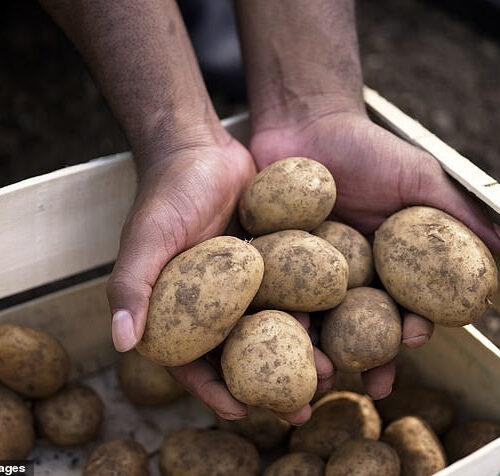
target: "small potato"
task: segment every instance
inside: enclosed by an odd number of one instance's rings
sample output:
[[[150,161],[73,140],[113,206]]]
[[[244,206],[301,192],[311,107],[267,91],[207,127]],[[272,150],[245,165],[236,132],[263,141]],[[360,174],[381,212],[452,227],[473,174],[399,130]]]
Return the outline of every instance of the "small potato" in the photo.
[[[195,360],[208,352],[224,341],[232,328],[243,314],[255,295],[260,285],[264,270],[263,258],[252,245],[233,237],[221,236],[206,241],[178,255],[165,266],[153,288],[144,335],[136,348],[140,354],[158,364],[165,366],[180,366]]]
[[[36,402],[34,409],[35,422],[40,435],[46,437],[55,445],[64,446],[78,445],[90,441],[98,431],[103,417],[103,404],[100,398],[91,388],[81,385],[76,385],[62,390],[49,398]]]
[[[285,455],[280,458],[267,467],[262,476],[324,476],[325,462],[318,456],[313,454],[302,452],[298,452]]]
[[[381,290],[367,287],[358,287],[347,291],[344,301],[337,307],[325,313],[321,331],[321,348],[330,357],[335,368],[347,372],[361,372],[384,364],[392,360],[398,353],[401,345],[402,325],[401,320],[397,306],[388,294]]]
[[[373,255],[371,245],[363,235],[353,228],[340,222],[326,221],[318,227],[314,229],[311,233],[327,241],[340,251],[347,261],[349,270],[348,289],[362,286],[366,286],[370,284],[374,275],[374,270]]]
[[[490,304],[497,287],[497,269],[491,253],[478,237],[462,223],[442,211],[428,207],[418,207],[405,209],[393,215],[382,224],[375,234],[374,249],[375,266],[382,282],[389,293],[403,307],[434,322],[445,326],[456,327],[469,324],[482,315]]]
[[[303,451],[315,454],[326,460],[337,448],[347,440],[353,438],[360,438],[379,439],[381,428],[380,418],[371,400],[366,396],[346,391],[344,392],[331,392],[319,400],[313,405],[311,419],[302,426],[295,429],[292,433],[289,447],[291,451]]]
[[[29,398],[42,398],[50,396],[60,389],[66,382],[70,367],[69,358],[65,350],[57,339],[40,330],[6,323],[0,325],[0,381],[18,393]]]
[[[235,421],[228,421],[217,417],[217,425],[219,429],[238,434],[244,437],[253,443],[259,451],[269,451],[279,446],[284,442],[288,435],[291,427],[290,423],[280,418],[270,410],[264,408],[248,406],[248,416],[243,419]]]
[[[288,314],[280,311],[263,311],[256,314],[244,316],[232,330],[224,345],[221,362],[224,379],[231,394],[238,400],[249,405],[265,407],[277,412],[292,412],[298,410],[311,401],[317,386],[317,376],[313,354],[313,347],[308,334],[295,318]]]
[[[137,405],[164,405],[170,403],[184,394],[184,388],[167,372],[165,368],[143,357],[135,351],[130,351],[122,355],[118,372],[119,381],[122,389],[125,394],[131,401]]]
[[[452,423],[454,415],[454,409],[451,400],[446,393],[433,389],[421,387],[404,387],[397,388],[387,397],[374,403],[381,417],[385,424],[389,424],[393,421],[405,416],[411,415],[420,417],[428,423],[437,435],[441,435],[448,430]]]
[[[310,312],[330,309],[338,305],[344,298],[347,290],[348,270],[347,262],[341,253],[326,241],[301,230],[287,230],[260,237],[252,241],[252,245],[260,252],[264,260],[265,270],[261,286],[251,305],[260,309],[281,309],[287,311],[299,311]]]
[[[150,476],[148,456],[144,449],[140,444],[133,440],[112,440],[101,444],[93,450],[85,467],[82,476]]]
[[[311,230],[319,225],[331,213],[336,197],[336,188],[334,180],[329,171],[323,165],[316,161],[301,157],[292,157],[275,162],[267,167],[258,174],[243,195],[239,204],[239,217],[243,228],[254,236],[290,229]]]
[[[185,428],[171,434],[164,440],[160,452],[159,467],[163,476],[254,476],[260,474],[260,461],[258,452],[252,444],[238,435],[220,430],[199,430],[192,428]]]
[[[450,462],[450,464],[470,454],[496,439],[500,437],[500,422],[485,420],[474,420],[460,423],[452,427],[446,434],[443,439],[443,444]]]
[[[395,450],[387,444],[380,441],[369,439],[350,439],[345,442],[337,449],[333,453],[327,462],[325,476],[400,476],[400,463],[399,458]]]
[[[30,411],[24,402],[13,392],[4,387],[0,387],[0,461],[11,460],[22,460],[26,459],[33,448],[35,439],[33,419]]]
[[[401,474],[404,476],[427,476],[439,471],[446,466],[446,458],[441,445],[437,437],[431,428],[425,421],[420,418],[411,416],[406,416],[391,423],[384,431],[381,440],[392,446],[398,454],[401,464]]]

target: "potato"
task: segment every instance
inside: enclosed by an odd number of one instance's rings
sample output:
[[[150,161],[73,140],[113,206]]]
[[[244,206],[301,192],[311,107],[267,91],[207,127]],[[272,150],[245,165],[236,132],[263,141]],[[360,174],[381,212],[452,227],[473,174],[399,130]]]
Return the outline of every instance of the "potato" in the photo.
[[[313,454],[301,452],[287,454],[275,461],[264,471],[263,476],[323,476],[324,474],[325,462],[318,456]]]
[[[231,332],[224,345],[221,362],[224,379],[231,394],[238,400],[251,406],[261,406],[279,412],[294,412],[310,402],[316,390],[317,384],[317,375],[314,360],[312,343],[307,333],[295,318],[285,312],[269,310],[245,316],[240,320]]]
[[[404,387],[397,388],[387,397],[374,403],[384,423],[387,424],[402,417],[410,415],[417,416],[426,421],[437,435],[441,435],[451,426],[454,415],[454,409],[451,400],[446,393],[433,389],[421,387]]]
[[[29,398],[42,398],[52,395],[64,385],[67,379],[70,367],[69,358],[65,350],[57,339],[37,329],[5,323],[0,325],[0,381],[18,393]]]
[[[453,327],[469,324],[482,315],[489,305],[497,287],[497,270],[491,253],[475,234],[464,225],[449,215],[437,209],[419,206],[406,209],[394,214],[382,224],[375,234],[374,251],[375,267],[386,289],[397,302],[407,309],[429,319],[438,324]]]
[[[346,391],[344,392],[331,392],[316,402],[313,406],[311,419],[302,426],[295,429],[292,433],[289,446],[290,451],[303,451],[315,454],[327,460],[335,449],[336,449],[347,440],[353,438],[360,438],[379,439],[381,428],[380,418],[371,400],[366,396]]]
[[[400,476],[400,463],[399,458],[395,450],[391,447],[383,442],[370,439],[357,438],[346,441],[337,449],[333,452],[328,461],[326,467],[325,476]]]
[[[153,288],[144,335],[136,348],[140,354],[158,364],[165,366],[178,366],[192,362],[217,346],[225,339],[254,297],[260,285],[264,270],[262,257],[254,247],[243,241],[233,237],[221,236],[206,241],[177,256],[166,265]]]
[[[398,454],[401,464],[401,476],[425,476],[433,474],[446,466],[446,458],[441,445],[437,437],[431,428],[425,421],[420,418],[412,416],[406,416],[391,423],[384,431],[381,440],[392,446]]]
[[[252,241],[252,245],[260,252],[264,260],[265,268],[263,281],[251,305],[261,309],[279,309],[287,311],[300,311],[309,312],[325,310],[337,306],[344,298],[347,290],[348,270],[347,262],[341,253],[327,242],[304,231],[296,230],[287,230],[260,237]]]
[[[121,387],[126,396],[137,405],[164,405],[170,403],[184,394],[184,388],[167,372],[165,368],[143,357],[135,351],[130,351],[122,355],[119,367],[118,374]]]
[[[33,419],[30,411],[22,399],[13,392],[4,387],[0,387],[0,461],[11,460],[22,460],[26,459],[33,448],[35,439]]]
[[[388,294],[381,290],[367,287],[358,287],[347,291],[344,301],[337,307],[327,312],[324,318],[321,331],[321,348],[330,358],[336,369],[348,372],[359,372],[383,365],[393,359],[398,353],[401,345],[402,325],[401,320],[397,306]]]
[[[363,235],[353,228],[340,222],[326,221],[318,227],[314,229],[311,233],[327,241],[340,251],[345,258],[348,264],[349,273],[348,282],[348,289],[356,287],[365,286],[369,285],[373,279],[374,273],[373,255],[371,245]]]
[[[323,165],[316,161],[301,157],[292,157],[275,162],[267,167],[258,174],[243,195],[239,204],[239,217],[243,228],[254,236],[290,229],[297,229],[309,231],[321,224],[330,213],[334,205],[336,197],[336,188],[334,180],[329,171]]]
[[[252,444],[238,435],[220,430],[199,430],[192,428],[185,428],[171,434],[164,440],[160,452],[159,466],[162,474],[168,476],[252,476],[260,474],[260,465],[259,454]]]
[[[253,443],[259,451],[269,451],[279,446],[284,442],[288,435],[291,427],[290,423],[280,418],[271,411],[264,408],[248,406],[248,414],[246,418],[240,420],[232,421],[225,420],[221,418],[217,418],[217,425],[219,429],[232,432],[241,435]]]
[[[103,415],[103,404],[100,398],[91,388],[81,385],[75,385],[64,389],[49,398],[35,402],[34,413],[37,429],[41,436],[48,438],[53,444],[61,446],[79,445],[91,440],[99,430]]]
[[[443,444],[450,463],[454,462],[474,452],[497,438],[500,438],[500,422],[485,420],[473,420],[460,423],[452,427],[446,434],[443,439]]]
[[[140,444],[133,440],[125,440],[112,440],[101,444],[93,450],[85,467],[82,476],[149,476],[149,466],[148,455]]]

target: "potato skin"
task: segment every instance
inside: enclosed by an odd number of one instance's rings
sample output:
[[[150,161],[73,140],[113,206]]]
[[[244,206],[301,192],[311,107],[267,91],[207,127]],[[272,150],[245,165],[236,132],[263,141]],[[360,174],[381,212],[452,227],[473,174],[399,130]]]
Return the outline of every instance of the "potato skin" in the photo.
[[[374,270],[373,255],[371,245],[363,235],[353,228],[340,222],[326,221],[310,232],[313,234],[327,241],[342,253],[348,263],[349,275],[347,289],[364,286],[368,286],[372,281],[374,274]]]
[[[318,226],[331,213],[336,197],[336,188],[334,180],[328,169],[316,161],[302,157],[290,157],[273,163],[260,172],[255,178],[243,195],[239,203],[239,213],[240,221],[244,229],[254,236],[290,229],[297,229],[309,231]]]
[[[251,302],[260,285],[265,267],[262,258],[256,249],[248,243],[233,237],[221,236],[206,241],[178,255],[165,266],[153,288],[144,335],[136,348],[140,354],[158,364],[165,366],[177,366],[186,364],[195,360],[220,344],[225,338]]]
[[[275,461],[264,471],[263,476],[324,476],[325,462],[318,456],[313,454],[302,452],[288,453]]]
[[[452,427],[446,434],[443,439],[443,444],[450,463],[452,463],[474,452],[497,438],[500,438],[500,422],[485,420],[473,420],[460,423]]]
[[[353,392],[343,391],[341,392],[332,392],[324,396],[313,405],[311,419],[302,426],[295,429],[292,433],[289,446],[290,451],[303,451],[315,454],[326,460],[330,457],[331,453],[348,439],[362,437],[376,440],[380,437],[381,425],[380,418],[370,398]]]
[[[397,388],[387,397],[381,400],[376,401],[375,405],[384,423],[388,424],[395,420],[408,415],[418,416],[428,423],[437,435],[441,435],[449,429],[453,421],[454,415],[454,408],[451,400],[445,392],[434,389],[422,387],[404,387]]]
[[[31,412],[21,398],[7,388],[0,387],[0,460],[25,460],[33,448],[35,439],[34,425]]]
[[[265,408],[248,406],[248,414],[246,418],[240,420],[232,421],[225,420],[221,418],[217,418],[217,425],[219,429],[235,433],[247,439],[255,445],[259,451],[269,451],[281,445],[285,440],[290,432],[291,424],[285,420],[281,419],[271,411]]]
[[[258,452],[252,444],[238,435],[220,430],[199,430],[192,428],[185,428],[171,434],[164,440],[160,452],[159,467],[163,476],[254,476],[260,474],[260,461]]]
[[[406,416],[395,421],[388,425],[384,431],[381,440],[387,443],[395,449],[401,461],[401,475],[406,476],[427,476],[443,469],[446,465],[446,458],[440,442],[431,428],[425,421],[420,418],[412,416]]]
[[[184,388],[167,372],[165,368],[143,357],[135,351],[130,351],[122,355],[119,366],[118,375],[121,388],[127,397],[136,405],[144,405],[153,406],[169,404],[184,394],[185,392]]]
[[[150,476],[148,456],[144,449],[140,444],[133,440],[112,440],[104,443],[95,448],[91,453],[83,472],[83,476],[111,476],[115,475],[132,476]]]
[[[400,463],[399,458],[395,450],[387,444],[377,440],[359,438],[347,440],[337,449],[333,452],[328,461],[326,467],[325,476],[400,476]]]
[[[49,398],[36,402],[34,409],[34,415],[37,429],[41,436],[48,438],[55,445],[64,446],[79,445],[91,440],[98,431],[102,420],[104,407],[102,401],[95,391],[85,385],[75,385],[64,389]]]
[[[253,307],[260,309],[279,309],[287,311],[295,311],[314,312],[333,308],[343,300],[346,294],[348,277],[348,265],[343,255],[335,248],[326,241],[300,230],[287,230],[260,237],[252,241],[252,245],[260,252],[264,260],[265,268],[264,275],[261,286],[252,303]]]
[[[375,267],[386,289],[397,302],[407,309],[427,318],[437,324],[453,327],[469,324],[482,315],[489,305],[497,287],[497,270],[491,253],[478,237],[462,223],[442,211],[433,208],[420,206],[405,209],[388,218],[375,233],[374,252]]]
[[[317,377],[313,354],[313,347],[308,334],[295,318],[288,314],[280,311],[263,311],[256,314],[244,316],[232,330],[224,345],[221,362],[224,379],[229,390],[236,399],[249,405],[263,407],[279,412],[291,412],[299,409],[310,402],[316,390],[317,384]]]
[[[0,325],[0,381],[8,387],[27,398],[42,398],[52,395],[64,385],[67,379],[70,367],[69,358],[65,350],[56,338],[40,330],[28,327],[5,323]]]
[[[358,287],[347,291],[344,301],[334,309],[326,311],[321,330],[321,348],[331,359],[336,369],[348,372],[361,372],[385,364],[394,358],[400,350],[402,329],[401,319],[396,305],[389,295],[383,291],[378,289],[365,287]]]

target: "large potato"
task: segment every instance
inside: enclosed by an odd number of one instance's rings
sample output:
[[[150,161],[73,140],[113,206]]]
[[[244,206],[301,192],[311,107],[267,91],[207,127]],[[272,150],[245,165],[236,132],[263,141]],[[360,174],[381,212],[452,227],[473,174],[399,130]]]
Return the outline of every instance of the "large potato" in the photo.
[[[31,398],[43,398],[49,396],[59,390],[66,382],[70,367],[70,363],[67,353],[57,339],[40,330],[23,326],[7,324],[0,324],[0,381],[22,395]]]
[[[321,348],[331,359],[335,368],[348,372],[359,372],[383,365],[391,360],[398,354],[401,344],[402,324],[397,306],[388,294],[381,290],[367,287],[358,287],[347,291],[346,297],[340,305],[326,313],[321,330]]]
[[[260,285],[265,267],[262,258],[256,249],[248,243],[233,237],[221,236],[206,241],[177,256],[166,265],[153,288],[144,335],[136,348],[139,353],[160,365],[169,366],[180,366],[195,360],[217,346],[225,339],[254,297]]]
[[[500,422],[485,420],[473,420],[460,423],[451,428],[446,434],[443,439],[443,444],[450,462],[454,462],[470,454],[496,439],[500,437]]]
[[[263,311],[256,314],[244,316],[232,330],[224,345],[221,362],[224,379],[231,394],[240,401],[249,405],[265,407],[278,412],[291,412],[299,409],[310,402],[316,390],[317,384],[317,375],[314,361],[312,344],[308,334],[295,318],[288,314],[280,311]]]
[[[179,397],[184,393],[184,388],[166,371],[165,367],[159,365],[143,357],[135,351],[130,351],[122,355],[119,367],[118,374],[121,387],[126,396],[134,403],[138,405],[162,405],[170,403]]]
[[[451,400],[446,393],[438,390],[422,387],[402,387],[396,389],[387,397],[374,403],[381,417],[385,424],[389,424],[393,421],[405,416],[411,415],[420,417],[428,423],[437,435],[441,435],[451,426],[454,415],[454,409]]]
[[[0,461],[11,460],[25,460],[34,446],[35,436],[33,419],[30,411],[24,402],[13,392],[4,387],[0,387]]]
[[[112,440],[104,443],[95,448],[90,455],[83,472],[83,476],[149,476],[149,466],[148,455],[140,444],[133,440]]]
[[[395,450],[385,443],[371,439],[355,438],[346,441],[337,449],[333,452],[328,461],[326,467],[325,476],[400,476],[400,463],[399,458]]]
[[[344,391],[342,392],[332,392],[319,400],[313,405],[311,419],[302,426],[295,429],[292,433],[290,441],[290,451],[302,451],[315,454],[326,460],[337,448],[347,440],[353,438],[360,438],[379,439],[381,428],[380,418],[371,400],[366,396],[350,392]]]
[[[252,306],[262,309],[280,309],[290,311],[301,311],[308,312],[319,311],[333,308],[343,300],[347,289],[348,267],[346,260],[340,252],[326,241],[304,231],[296,230],[287,230],[260,237],[252,241],[252,245],[260,252],[264,260],[265,267],[264,276],[260,288],[253,301]]]
[[[255,178],[241,198],[239,205],[239,211],[240,221],[244,229],[255,236],[288,229],[312,230],[325,220],[332,210],[336,197],[336,188],[334,180],[330,173],[323,165],[316,161],[301,157],[290,157],[276,162],[262,170]]]
[[[418,417],[406,416],[391,423],[384,431],[381,439],[393,447],[398,454],[401,464],[401,472],[402,476],[429,476],[443,469],[446,465],[446,458],[441,445],[436,435],[427,423]]]
[[[221,418],[217,418],[217,425],[219,429],[232,432],[240,435],[246,438],[254,444],[259,451],[269,451],[279,446],[284,442],[288,435],[291,427],[290,423],[280,418],[273,412],[265,408],[248,406],[248,414],[246,418],[240,420],[232,421],[225,420]]]
[[[81,385],[76,385],[64,389],[49,398],[35,402],[34,413],[37,429],[41,436],[47,437],[53,444],[61,446],[79,445],[91,440],[99,430],[103,415],[103,404],[100,398],[91,388]]]
[[[442,211],[428,207],[419,206],[406,209],[394,214],[382,224],[375,234],[374,251],[375,267],[386,289],[396,301],[407,309],[427,318],[435,323],[447,326],[462,326],[470,323],[483,314],[489,305],[497,287],[497,269],[491,253],[477,236],[462,223]]]
[[[159,466],[161,473],[165,476],[254,476],[260,474],[260,461],[258,452],[252,444],[238,435],[220,430],[199,430],[192,428],[185,428],[171,434],[164,440],[160,452]]]
[[[318,456],[313,454],[301,452],[287,454],[276,460],[264,471],[263,476],[324,476],[325,462]]]
[[[340,222],[326,221],[318,227],[314,229],[311,233],[327,241],[340,251],[347,261],[349,270],[348,288],[351,288],[369,285],[373,278],[374,273],[374,269],[372,248],[369,242],[363,235],[353,228]]]

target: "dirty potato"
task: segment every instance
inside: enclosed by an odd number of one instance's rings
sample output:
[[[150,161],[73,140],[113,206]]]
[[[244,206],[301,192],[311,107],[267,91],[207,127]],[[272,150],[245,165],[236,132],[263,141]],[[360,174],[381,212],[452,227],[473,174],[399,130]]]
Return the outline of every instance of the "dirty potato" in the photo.
[[[393,215],[382,224],[375,234],[374,251],[375,267],[386,289],[397,302],[407,309],[429,319],[438,324],[453,327],[469,324],[482,315],[489,305],[497,287],[497,269],[491,253],[478,237],[462,223],[442,211],[433,208],[417,206],[405,209]]]
[[[0,325],[0,381],[18,393],[29,398],[42,398],[47,397],[59,390],[66,382],[70,367],[69,358],[65,350],[57,339],[38,329],[5,323]]]
[[[296,452],[287,454],[276,460],[264,471],[263,476],[298,476],[302,475],[307,476],[324,476],[325,462],[318,456],[313,454],[302,452]]]
[[[260,461],[258,452],[252,444],[238,435],[220,430],[200,430],[192,428],[184,428],[169,435],[163,442],[160,452],[159,465],[161,473],[165,476],[253,476],[260,474]]]
[[[304,231],[296,230],[287,230],[260,237],[252,241],[252,245],[260,252],[264,260],[265,270],[261,286],[251,305],[260,309],[281,309],[287,311],[299,311],[310,312],[330,309],[336,306],[344,299],[347,288],[348,272],[348,265],[343,255],[335,248],[326,241]]]
[[[372,248],[369,242],[363,235],[353,228],[340,222],[326,221],[318,227],[314,229],[311,233],[327,241],[340,251],[347,261],[349,270],[348,289],[362,286],[366,286],[370,284],[374,275],[374,269]]]
[[[275,162],[267,167],[258,174],[243,195],[239,204],[239,215],[241,224],[246,231],[255,236],[288,229],[312,230],[325,220],[332,210],[336,197],[336,188],[334,180],[329,171],[323,165],[316,161],[301,157],[292,157]]]
[[[158,364],[165,366],[177,366],[186,364],[195,360],[214,348],[222,342],[253,299],[260,285],[264,270],[263,258],[252,245],[233,237],[221,236],[206,241],[178,255],[165,266],[153,288],[144,335],[136,348],[140,354]]]
[[[391,360],[398,354],[401,342],[402,326],[401,320],[397,306],[388,294],[379,289],[364,287],[358,287],[347,291],[344,301],[338,306],[325,314],[321,330],[321,348],[330,358],[336,369],[348,372],[359,372],[383,365]]]
[[[237,400],[252,406],[260,406],[279,412],[294,412],[310,402],[316,390],[317,384],[317,376],[314,361],[312,344],[308,334],[295,318],[285,312],[269,310],[242,317],[230,334],[224,345],[221,362],[224,379],[230,392]]]

